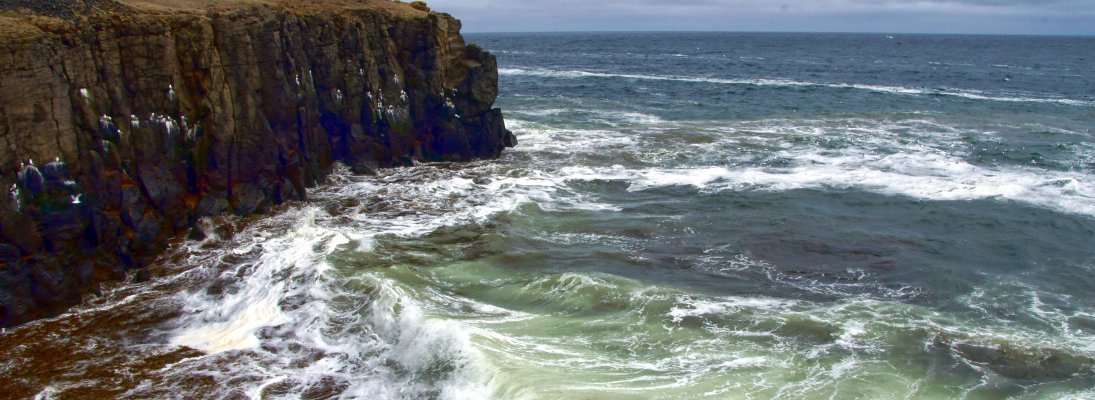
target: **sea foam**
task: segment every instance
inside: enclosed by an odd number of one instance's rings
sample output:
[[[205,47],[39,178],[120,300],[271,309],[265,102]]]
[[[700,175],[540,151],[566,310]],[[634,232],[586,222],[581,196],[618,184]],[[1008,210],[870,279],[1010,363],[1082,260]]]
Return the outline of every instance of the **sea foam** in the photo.
[[[773,87],[821,87],[841,89],[854,89],[881,93],[901,95],[958,97],[972,100],[1006,102],[1039,103],[1047,103],[1080,107],[1095,107],[1095,101],[1082,99],[1050,98],[1027,96],[996,95],[974,90],[953,88],[920,88],[852,83],[828,83],[781,79],[737,79],[667,75],[631,74],[608,73],[577,70],[562,70],[511,68],[499,68],[499,74],[505,76],[526,76],[570,79],[593,78],[647,80],[732,85],[766,86]]]

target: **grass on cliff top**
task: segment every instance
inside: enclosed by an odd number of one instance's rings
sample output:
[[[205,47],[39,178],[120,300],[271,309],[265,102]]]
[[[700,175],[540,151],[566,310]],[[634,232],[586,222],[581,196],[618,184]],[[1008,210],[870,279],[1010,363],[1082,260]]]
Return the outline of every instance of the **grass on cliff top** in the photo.
[[[12,16],[25,14],[52,17],[70,20],[75,20],[82,16],[90,14],[121,10],[119,4],[113,0],[0,0],[0,15]]]
[[[6,20],[0,18],[0,25],[11,25],[15,17],[48,17],[71,21],[78,21],[84,17],[107,14],[116,12],[121,13],[149,12],[154,13],[195,13],[202,14],[213,11],[223,11],[260,6],[268,6],[300,13],[310,14],[333,10],[342,10],[363,9],[382,10],[392,15],[411,18],[418,17],[430,12],[425,2],[417,1],[409,3],[390,0],[0,0],[0,17],[12,17]]]
[[[304,13],[312,13],[335,9],[379,9],[387,11],[396,15],[412,17],[422,15],[423,11],[416,9],[409,4],[390,0],[116,0],[121,4],[138,9],[153,11],[198,11],[219,10],[250,7],[260,5],[267,5]]]
[[[405,18],[417,18],[427,14],[429,9],[420,4],[388,0],[0,0],[0,41],[20,41],[39,37],[43,32],[39,26],[51,20],[77,22],[86,17],[108,15],[112,13],[128,14],[143,13],[161,14],[168,13],[183,13],[204,14],[208,12],[223,11],[261,6],[267,6],[284,9],[298,14],[314,14],[334,10],[380,10],[393,16]]]

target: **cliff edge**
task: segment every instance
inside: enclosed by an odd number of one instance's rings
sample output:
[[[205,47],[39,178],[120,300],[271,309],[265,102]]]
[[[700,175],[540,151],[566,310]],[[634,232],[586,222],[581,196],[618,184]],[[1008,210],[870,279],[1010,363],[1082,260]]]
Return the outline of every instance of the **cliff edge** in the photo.
[[[104,281],[124,278],[127,271],[146,266],[162,251],[169,238],[185,233],[202,217],[224,213],[251,214],[283,201],[303,199],[340,161],[365,174],[375,168],[408,165],[415,161],[461,161],[496,157],[516,140],[505,128],[500,109],[492,108],[497,94],[496,58],[460,37],[460,22],[448,15],[417,10],[408,5],[386,1],[192,0],[135,0],[80,2],[76,12],[54,14],[34,8],[50,1],[8,0],[19,4],[0,14],[0,167],[0,184],[9,191],[0,200],[0,326],[8,327],[64,311]]]

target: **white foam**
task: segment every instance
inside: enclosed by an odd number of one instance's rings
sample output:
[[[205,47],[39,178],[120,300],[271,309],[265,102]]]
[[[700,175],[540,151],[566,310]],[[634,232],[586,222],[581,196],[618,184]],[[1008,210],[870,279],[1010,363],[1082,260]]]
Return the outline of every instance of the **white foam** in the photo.
[[[262,328],[275,326],[291,321],[278,305],[281,300],[292,295],[294,291],[287,287],[282,274],[289,273],[312,275],[323,270],[314,253],[314,246],[336,237],[336,233],[314,226],[314,211],[309,211],[295,231],[288,235],[275,238],[256,237],[270,241],[261,245],[270,251],[264,251],[252,270],[243,264],[223,273],[227,276],[237,276],[242,273],[248,277],[240,282],[234,293],[214,295],[199,292],[186,296],[187,308],[197,312],[184,318],[185,325],[173,336],[172,344],[194,348],[209,353],[213,353],[256,348],[261,344],[255,333]]]
[[[57,389],[53,388],[54,387],[47,386],[34,396],[33,400],[51,400],[55,398],[59,394]]]
[[[856,338],[863,335],[867,332],[865,325],[862,321],[851,320],[843,324],[843,329],[836,343],[849,348],[858,347],[856,344]]]
[[[844,88],[903,95],[927,95],[950,96],[978,100],[1008,102],[1051,103],[1082,107],[1095,107],[1095,101],[1087,100],[1022,96],[990,95],[980,91],[950,88],[935,89],[849,83],[824,83],[779,79],[735,79],[666,75],[618,74],[572,70],[562,71],[558,70],[511,68],[499,68],[499,74],[505,76],[532,76],[556,78],[609,78],[718,84],[784,87],[815,87]]]
[[[683,126],[709,134],[715,142],[699,144],[699,153],[693,153],[692,147],[675,140],[666,147],[651,142],[649,137],[621,131],[561,129],[522,120],[515,121],[514,127],[521,135],[523,151],[537,153],[544,152],[569,157],[598,156],[607,152],[625,152],[657,164],[663,159],[673,160],[685,155],[703,157],[712,153],[712,146],[731,150],[715,160],[738,159],[734,166],[714,165],[687,167],[606,167],[566,166],[540,175],[542,180],[554,182],[556,194],[566,193],[566,183],[582,181],[624,181],[632,192],[672,186],[691,186],[707,192],[727,191],[783,191],[801,189],[852,189],[933,201],[966,201],[979,200],[1014,201],[1067,213],[1095,215],[1095,178],[1088,170],[1060,171],[1041,169],[1038,164],[990,166],[972,164],[962,157],[970,131],[925,119],[878,121],[855,119],[821,120],[767,120],[734,122],[694,127],[686,122],[667,124],[668,128]],[[835,139],[846,142],[834,148],[818,145]],[[743,145],[765,150],[756,154],[741,151]],[[788,139],[801,137],[810,139],[804,144]],[[781,160],[772,167],[764,160]],[[979,135],[992,136],[991,131]]]
[[[375,379],[356,379],[342,395],[353,398],[412,398],[438,390],[442,399],[478,399],[489,398],[491,393],[490,380],[494,373],[471,344],[469,330],[457,322],[430,318],[425,315],[421,305],[414,300],[414,296],[391,281],[374,275],[368,277],[378,290],[375,296],[371,299],[366,323],[376,334],[382,345],[382,354],[375,359],[379,362],[395,361],[401,369],[426,373],[441,364],[453,365],[455,370],[452,375],[435,386],[427,382],[419,382],[414,374],[406,375],[382,365],[376,365]]]
[[[664,123],[663,119],[654,115],[636,112],[618,111],[606,111],[599,113],[602,117],[611,122],[618,121],[630,124],[641,125],[650,125]]]
[[[481,332],[460,322],[430,317],[433,302],[447,299],[436,293],[416,293],[396,281],[363,270],[354,274],[360,282],[347,286],[343,278],[332,276],[332,266],[325,261],[327,256],[347,249],[370,252],[380,235],[421,236],[445,226],[482,222],[528,203],[540,203],[541,207],[580,208],[592,205],[579,199],[566,199],[572,193],[560,179],[534,170],[504,174],[495,173],[496,164],[486,163],[454,169],[425,166],[382,171],[379,177],[353,176],[342,166],[330,177],[334,184],[314,190],[310,196],[315,204],[284,211],[235,236],[238,243],[217,244],[240,257],[255,261],[241,261],[223,271],[208,270],[231,284],[214,295],[201,290],[181,296],[187,315],[177,321],[179,326],[170,339],[174,345],[191,347],[213,355],[246,350],[289,362],[299,357],[309,357],[308,349],[318,349],[325,355],[305,368],[291,368],[267,361],[261,362],[263,380],[240,388],[254,394],[273,384],[301,387],[332,377],[349,383],[344,396],[366,398],[415,398],[438,392],[441,398],[489,398],[493,392],[493,366],[481,357],[470,339]],[[482,319],[524,320],[529,316],[485,304],[473,304]],[[318,205],[349,198],[361,200],[363,204],[332,217]],[[173,365],[169,374],[183,376],[203,368],[204,358]],[[245,364],[225,374],[248,374],[260,365]],[[420,379],[438,368],[452,370],[437,380]],[[367,297],[346,287],[369,287]],[[488,182],[473,180],[472,175],[488,175]],[[382,203],[399,204],[388,211]]]
[[[890,195],[897,195],[926,200],[943,201],[993,200],[1002,201],[1016,201],[1069,213],[1095,215],[1095,177],[1079,172],[1054,171],[1031,168],[1006,167],[994,168],[972,165],[957,157],[927,148],[921,148],[911,152],[877,154],[865,150],[849,149],[841,151],[814,150],[805,152],[790,150],[779,153],[776,157],[794,160],[795,165],[783,168],[750,166],[734,167],[658,168],[629,169],[618,166],[606,168],[568,168],[568,178],[575,180],[623,180],[630,183],[628,190],[639,191],[672,186],[692,186],[709,192],[762,190],[779,191],[802,189],[855,189]]]
[[[789,300],[759,297],[746,298],[742,297],[724,297],[713,299],[702,299],[684,298],[668,312],[668,316],[672,318],[673,322],[678,323],[689,317],[700,317],[712,315],[722,315],[739,312],[744,309],[763,310],[785,309],[796,304],[793,300]]]
[[[345,249],[370,250],[374,236],[387,234],[414,235],[428,232],[443,224],[472,220],[484,211],[457,212],[453,219],[439,220],[427,214],[392,219],[390,214],[348,222],[340,217],[328,215],[318,207],[307,206],[270,217],[236,236],[238,243],[221,243],[214,248],[225,248],[242,260],[222,271],[212,271],[230,284],[215,295],[201,291],[181,295],[187,315],[178,320],[179,327],[172,336],[171,344],[190,347],[213,355],[245,350],[256,353],[254,362],[239,359],[229,368],[213,367],[227,377],[260,374],[264,379],[235,388],[259,398],[269,385],[289,385],[300,390],[328,379],[348,383],[341,395],[350,398],[419,398],[433,393],[447,399],[490,398],[492,370],[470,342],[470,331],[459,323],[430,317],[417,297],[422,296],[379,274],[363,272],[355,275],[360,284],[346,285],[345,279],[330,275],[333,267],[325,261],[327,256]],[[342,167],[331,179],[344,181],[342,186],[314,191],[314,202],[346,198],[347,194],[378,192],[392,187],[373,183],[372,178],[350,177]],[[465,179],[453,178],[414,182],[427,193],[471,194],[481,187]],[[209,369],[203,365],[218,358],[194,358],[177,363],[164,371],[169,376],[185,376]],[[406,195],[440,203],[450,200],[419,192]],[[425,166],[399,171],[404,173],[445,172]],[[437,373],[437,368],[450,370],[427,380],[421,377]],[[367,295],[349,288],[367,286]],[[295,360],[309,359],[307,366],[294,365]],[[130,393],[135,395],[151,388],[139,388]],[[484,311],[502,312],[485,306]],[[448,210],[431,210],[442,214]],[[434,205],[423,205],[429,211]]]
[[[581,154],[602,153],[606,151],[623,151],[638,150],[639,139],[634,135],[608,130],[566,129],[554,128],[530,123],[526,124],[516,120],[507,120],[507,125],[513,125],[518,132],[521,145],[515,150],[522,152],[546,152],[558,154]]]
[[[767,357],[747,357],[739,358],[725,362],[719,365],[719,369],[724,369],[728,370],[744,368],[752,368],[765,366],[768,362]]]

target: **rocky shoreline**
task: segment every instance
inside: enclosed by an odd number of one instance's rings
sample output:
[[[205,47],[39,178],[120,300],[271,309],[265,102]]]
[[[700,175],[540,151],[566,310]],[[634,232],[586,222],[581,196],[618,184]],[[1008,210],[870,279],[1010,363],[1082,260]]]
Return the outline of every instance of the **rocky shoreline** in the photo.
[[[208,1],[124,0],[119,2],[18,0],[35,15],[17,12],[0,13],[0,54],[7,60],[0,69],[0,183],[9,190],[0,202],[0,326],[9,327],[65,311],[105,281],[121,279],[155,260],[170,238],[190,232],[200,217],[229,213],[248,215],[286,201],[307,199],[307,189],[321,183],[336,163],[344,163],[360,173],[422,161],[463,161],[496,157],[516,141],[493,104],[498,92],[495,57],[461,38],[459,21],[446,14],[416,10],[409,5],[384,1]],[[32,6],[110,4],[74,20]]]

